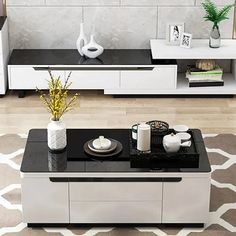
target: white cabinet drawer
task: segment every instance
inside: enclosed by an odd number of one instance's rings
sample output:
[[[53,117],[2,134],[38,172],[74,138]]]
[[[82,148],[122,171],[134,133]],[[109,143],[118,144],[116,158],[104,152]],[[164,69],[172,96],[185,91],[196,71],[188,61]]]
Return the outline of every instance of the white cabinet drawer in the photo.
[[[140,183],[134,182],[114,182],[116,183],[110,182],[84,182],[76,183],[71,182],[70,185],[70,200],[73,201],[132,201],[162,201],[162,183],[158,183],[138,182]]]
[[[52,182],[47,178],[23,178],[21,186],[22,190],[22,197],[23,217],[23,221],[29,223],[69,223],[69,209],[68,205],[69,201],[68,190],[68,183],[58,183]]]
[[[9,88],[12,89],[30,89],[35,90],[36,88],[43,89],[47,89],[48,87],[48,80],[50,80],[50,77],[48,71],[44,70],[36,70],[32,67],[9,67]],[[64,82],[65,79],[63,71],[52,71],[53,75],[58,76],[60,76],[61,80]]]
[[[72,84],[70,88],[73,89],[106,89],[119,88],[119,80],[120,74],[119,76],[119,71],[92,71],[84,70],[86,71],[72,71],[71,78],[71,80]],[[69,72],[65,73],[68,74]]]
[[[162,219],[163,223],[203,223],[207,222],[209,215],[210,186],[210,178],[186,178],[188,177],[182,179],[182,181],[177,183],[163,183],[163,212]]]
[[[152,90],[169,89],[175,89],[176,87],[177,71],[177,66],[155,66],[153,70],[147,70],[141,71],[143,70],[135,71],[122,71],[121,74],[121,89],[148,89]]]
[[[161,223],[161,206],[162,206],[161,202],[71,202],[70,209],[70,223]]]

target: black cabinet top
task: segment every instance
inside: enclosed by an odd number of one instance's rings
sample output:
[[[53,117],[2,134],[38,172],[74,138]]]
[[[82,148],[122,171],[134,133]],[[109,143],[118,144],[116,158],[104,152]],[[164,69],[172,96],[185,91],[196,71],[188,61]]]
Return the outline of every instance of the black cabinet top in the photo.
[[[53,154],[49,152],[47,144],[47,133],[45,129],[34,129],[29,132],[25,151],[21,167],[21,172],[29,173],[30,172],[46,173],[55,172],[69,172],[67,173],[76,172],[150,172],[150,169],[139,169],[130,167],[129,144],[130,130],[126,129],[67,129],[67,146],[66,151],[60,154]],[[100,134],[117,140],[121,142],[123,146],[123,151],[118,156],[108,160],[104,160],[104,161],[92,159],[84,152],[83,147],[84,143],[90,139],[98,137]],[[193,130],[196,138],[195,140],[200,154],[199,161],[199,168],[166,169],[161,170],[158,172],[210,172],[211,170],[208,158],[202,136],[200,130]]]
[[[110,49],[104,50],[104,53],[96,59],[90,59],[80,56],[77,50],[73,49],[15,49],[12,53],[8,64],[11,65],[59,65],[96,65],[94,66],[103,65],[153,65],[157,64],[164,65],[175,65],[177,64],[176,60],[152,60],[151,50],[141,49]]]
[[[5,22],[7,17],[5,16],[0,16],[0,30],[2,30],[2,28]]]

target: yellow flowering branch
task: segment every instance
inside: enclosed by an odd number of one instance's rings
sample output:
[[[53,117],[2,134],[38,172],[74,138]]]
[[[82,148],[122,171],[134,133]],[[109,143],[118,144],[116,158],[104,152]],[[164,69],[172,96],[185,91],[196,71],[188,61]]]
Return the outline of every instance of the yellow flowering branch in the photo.
[[[37,88],[37,92],[40,94],[40,98],[46,107],[49,112],[52,116],[53,121],[58,121],[62,116],[64,114],[69,111],[73,109],[73,108],[76,104],[75,100],[76,101],[79,95],[78,93],[75,93],[73,97],[69,99],[68,98],[68,92],[69,88],[72,83],[69,80],[71,76],[71,71],[69,74],[64,84],[61,83],[60,76],[56,77],[53,75],[51,71],[48,71],[50,76],[50,80],[48,82],[48,86],[49,90],[48,94],[46,94]]]

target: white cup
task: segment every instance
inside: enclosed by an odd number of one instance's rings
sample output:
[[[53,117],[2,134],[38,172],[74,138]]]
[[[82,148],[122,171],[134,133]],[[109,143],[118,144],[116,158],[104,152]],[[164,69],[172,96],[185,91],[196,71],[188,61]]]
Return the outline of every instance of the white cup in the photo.
[[[141,122],[138,126],[137,144],[137,149],[142,152],[149,152],[151,148],[151,129],[150,125],[146,124],[145,122]]]

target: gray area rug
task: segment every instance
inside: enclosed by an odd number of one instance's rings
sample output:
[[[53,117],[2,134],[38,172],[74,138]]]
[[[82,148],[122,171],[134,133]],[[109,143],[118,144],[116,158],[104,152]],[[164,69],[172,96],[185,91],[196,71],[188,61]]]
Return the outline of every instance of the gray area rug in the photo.
[[[168,228],[164,227],[156,228],[145,227],[129,228],[114,228],[110,227],[104,228],[43,228],[35,229],[27,228],[25,224],[21,222],[21,212],[20,175],[19,170],[26,140],[26,135],[0,135],[0,236],[4,235],[11,236],[15,235],[20,236],[72,236],[76,235],[87,236],[91,236],[95,235],[100,236],[156,236],[154,235],[163,236],[175,235],[178,236],[193,236],[197,235],[206,236],[221,236],[236,235],[236,136],[231,134],[223,134],[221,135],[205,135],[205,141],[210,160],[212,167],[212,177],[210,213],[210,220],[208,225],[204,229],[200,228]]]

